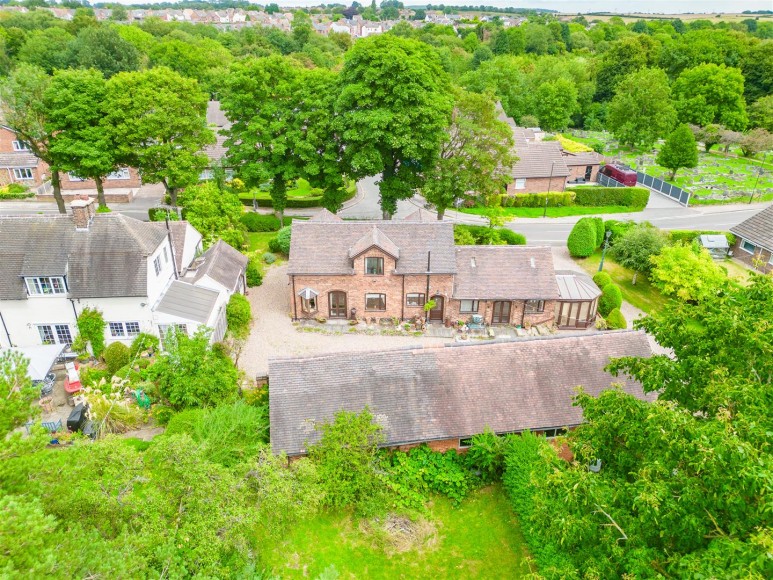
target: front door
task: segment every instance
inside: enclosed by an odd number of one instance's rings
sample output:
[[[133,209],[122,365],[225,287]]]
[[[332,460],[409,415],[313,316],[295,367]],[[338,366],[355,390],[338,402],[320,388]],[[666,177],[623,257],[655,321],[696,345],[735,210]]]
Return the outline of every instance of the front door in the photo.
[[[506,324],[510,322],[511,302],[509,301],[496,301],[493,303],[492,324]]]
[[[431,299],[435,302],[435,306],[430,310],[429,315],[430,321],[443,321],[444,317],[444,297],[435,295]]]
[[[592,173],[593,167],[591,166],[586,166],[585,175],[585,181],[590,181]]]
[[[329,293],[329,318],[347,318],[347,312],[346,293],[341,291],[334,291]]]

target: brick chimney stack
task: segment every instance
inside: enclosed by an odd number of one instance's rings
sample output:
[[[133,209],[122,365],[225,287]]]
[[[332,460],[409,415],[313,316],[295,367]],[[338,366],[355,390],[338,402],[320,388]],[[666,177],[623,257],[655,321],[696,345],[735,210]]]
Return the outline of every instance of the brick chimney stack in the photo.
[[[80,194],[71,202],[71,206],[73,221],[77,230],[88,230],[96,211],[94,200],[83,194]]]

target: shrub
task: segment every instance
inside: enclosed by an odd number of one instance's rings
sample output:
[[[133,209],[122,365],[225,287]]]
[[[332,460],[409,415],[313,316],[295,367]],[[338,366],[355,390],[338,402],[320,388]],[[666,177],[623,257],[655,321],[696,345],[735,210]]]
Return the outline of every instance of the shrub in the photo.
[[[728,241],[728,246],[732,246],[736,243],[736,238],[732,233],[719,231],[693,230],[672,230],[668,232],[669,241],[675,244],[681,242],[688,243],[692,242],[702,235],[725,235]]]
[[[598,305],[598,309],[602,316],[607,317],[612,310],[619,309],[622,304],[622,293],[618,285],[611,282],[602,288],[602,294],[599,299]]]
[[[642,187],[614,187],[592,186],[583,186],[568,190],[575,194],[574,201],[575,205],[596,207],[601,206],[621,206],[628,207],[640,210],[645,208],[649,200],[650,190]]]
[[[255,260],[251,258],[248,263],[246,270],[246,281],[248,287],[256,287],[262,285],[262,275],[259,269]]]
[[[281,226],[278,218],[273,215],[266,215],[253,212],[246,212],[240,217],[240,221],[246,228],[250,232],[269,232],[278,231]],[[288,225],[292,222],[292,217],[284,217],[284,225]]]
[[[473,436],[472,441],[472,445],[468,450],[464,457],[467,466],[472,469],[480,473],[481,479],[487,483],[495,481],[500,479],[504,468],[504,460],[505,438],[498,436],[487,427],[483,433]]]
[[[105,206],[101,206],[96,209],[96,213],[111,213],[112,210],[109,207]]]
[[[593,277],[594,282],[600,289],[603,288],[609,284],[612,283],[612,279],[610,275],[603,271],[601,271],[596,273]]]
[[[262,260],[267,264],[271,264],[275,262],[276,258],[275,254],[268,252],[267,252],[262,255]]]
[[[476,245],[476,240],[471,231],[467,227],[457,223],[454,227],[454,241],[456,245]]]
[[[575,225],[571,231],[567,241],[567,245],[571,256],[576,257],[588,257],[594,252],[597,247],[596,242],[596,229],[592,220],[588,218],[581,218]]]
[[[456,245],[526,245],[526,238],[522,235],[506,228],[490,228],[486,226],[479,226],[456,224],[454,227],[454,237]]]
[[[229,333],[237,337],[246,337],[249,333],[249,328],[252,317],[251,314],[251,306],[247,298],[241,294],[235,293],[230,298],[226,308],[226,316]]]
[[[34,197],[35,193],[28,191],[28,188],[20,184],[12,183],[0,188],[0,200],[23,199]]]
[[[574,205],[574,193],[569,190],[564,192],[528,193],[499,196],[501,207],[544,207],[546,198],[548,202],[548,207],[567,206]]]
[[[615,241],[623,236],[631,229],[637,225],[636,222],[629,220],[624,221],[614,220],[606,220],[604,223],[605,231],[611,231],[610,240],[610,245],[614,245]],[[648,222],[641,222],[647,225]]]
[[[269,249],[275,252],[279,252],[285,255],[289,255],[291,239],[291,226],[285,226],[279,230],[276,237],[269,243]],[[273,248],[271,242],[274,242]]]
[[[122,367],[128,365],[131,359],[131,355],[129,347],[120,342],[116,341],[107,346],[104,351],[103,356],[108,371],[112,376]]]
[[[130,350],[130,354],[131,358],[136,357],[138,353],[146,351],[158,351],[159,339],[157,336],[146,333],[141,333],[136,336],[131,345]]]
[[[519,233],[513,231],[506,228],[502,228],[494,230],[500,238],[505,241],[507,245],[526,245],[526,240],[525,236]]]
[[[26,193],[29,191],[28,187],[22,184],[16,183],[9,183],[5,188],[9,193],[13,193],[17,194],[22,193]]]
[[[605,230],[604,223],[603,219],[599,217],[590,218],[593,222],[596,229],[596,240],[597,248],[601,246],[604,241],[605,234]]]
[[[105,338],[104,334],[106,324],[101,312],[98,309],[87,307],[77,316],[77,325],[80,336],[86,341],[91,344],[92,352],[95,357],[99,358],[104,350],[105,346]]]
[[[107,370],[98,369],[90,366],[82,366],[79,370],[79,375],[83,386],[91,388],[96,388],[102,379],[109,379],[110,376]]]
[[[627,322],[619,308],[615,308],[610,311],[606,318],[607,327],[610,329],[627,329]]]

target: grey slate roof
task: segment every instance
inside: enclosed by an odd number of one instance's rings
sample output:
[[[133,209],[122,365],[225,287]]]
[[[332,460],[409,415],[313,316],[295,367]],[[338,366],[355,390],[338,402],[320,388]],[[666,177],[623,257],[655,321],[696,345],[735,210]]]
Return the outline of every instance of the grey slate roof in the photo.
[[[178,280],[174,280],[164,294],[160,302],[154,307],[154,311],[159,312],[202,323],[207,323],[218,299],[219,293],[213,290],[197,286]]]
[[[626,356],[648,357],[652,354],[644,331],[615,332],[552,337],[501,343],[328,354],[305,358],[282,358],[269,360],[271,444],[273,451],[294,455],[306,452],[307,443],[317,440],[314,424],[331,420],[339,410],[359,412],[367,406],[384,429],[387,445],[466,437],[483,432],[487,426],[497,433],[576,425],[582,423],[582,410],[571,405],[576,386],[581,386],[593,396],[619,382],[624,391],[645,399],[640,384],[624,377],[613,377],[603,370],[610,358]]]
[[[748,241],[769,251],[773,252],[773,204],[736,226],[729,228],[732,233]]]
[[[231,128],[231,123],[227,118],[220,106],[220,101],[210,100],[207,105],[206,120],[208,125],[214,126],[220,128]]]
[[[456,246],[457,273],[454,282],[453,299],[555,299],[559,297],[553,265],[552,253],[550,247],[514,246]]]
[[[323,208],[307,221],[318,222],[341,222],[344,220],[342,218],[326,209],[327,208]]]
[[[71,216],[0,217],[0,299],[26,299],[22,276],[58,276],[66,274],[70,298],[97,298],[147,295],[147,275],[146,258],[155,251],[165,238],[165,229],[118,214],[97,214],[87,231],[76,231]]]
[[[398,221],[361,221],[319,222],[309,221],[293,221],[288,274],[352,275],[353,271],[349,250],[376,226],[399,250],[396,273],[401,274],[427,273],[427,253],[431,251],[431,269],[433,273],[455,273],[456,267],[453,233],[453,224],[449,222],[426,223]]]
[[[241,277],[244,273],[249,259],[243,254],[222,240],[219,240],[193,262],[197,266],[192,280],[194,284],[206,275],[230,290],[235,290]]]

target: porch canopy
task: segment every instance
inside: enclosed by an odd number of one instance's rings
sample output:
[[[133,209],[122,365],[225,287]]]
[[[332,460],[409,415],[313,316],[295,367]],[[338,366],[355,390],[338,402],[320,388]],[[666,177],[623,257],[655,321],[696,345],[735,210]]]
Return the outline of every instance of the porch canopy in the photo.
[[[20,352],[25,358],[29,360],[28,371],[29,378],[34,381],[43,381],[65,348],[65,344],[53,344],[49,345],[43,345],[23,347],[14,347],[11,349],[0,349],[0,354],[4,354],[8,350]]]
[[[301,298],[305,300],[309,300],[318,296],[318,292],[308,287],[301,290],[298,294]]]

